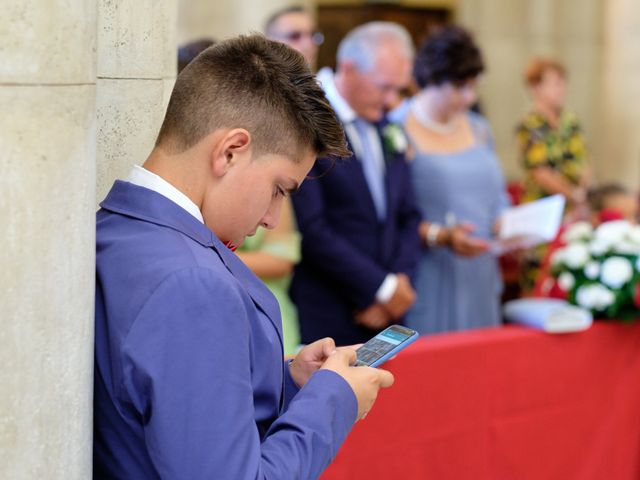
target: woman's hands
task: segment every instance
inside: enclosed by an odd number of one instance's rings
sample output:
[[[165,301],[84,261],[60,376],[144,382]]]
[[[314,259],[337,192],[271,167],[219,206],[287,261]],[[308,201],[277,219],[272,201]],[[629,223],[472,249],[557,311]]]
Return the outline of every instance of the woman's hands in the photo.
[[[490,246],[489,242],[483,239],[471,235],[475,230],[475,226],[470,223],[462,223],[447,227],[440,227],[438,233],[435,244],[439,246],[448,246],[457,254],[468,257],[473,257],[489,251]],[[419,227],[420,235],[426,245],[430,244],[426,240],[429,229],[429,223],[423,221]]]
[[[469,257],[473,257],[486,252],[489,250],[490,246],[486,240],[474,237],[470,234],[475,231],[475,227],[469,223],[464,223],[448,228],[450,237],[449,241],[449,245],[457,254]]]

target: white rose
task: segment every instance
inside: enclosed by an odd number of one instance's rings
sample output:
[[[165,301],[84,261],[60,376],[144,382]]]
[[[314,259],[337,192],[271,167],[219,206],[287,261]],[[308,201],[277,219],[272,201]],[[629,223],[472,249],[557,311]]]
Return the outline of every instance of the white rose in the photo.
[[[592,284],[590,285],[584,285],[578,288],[576,295],[576,300],[579,305],[583,307],[591,310],[595,309],[600,311],[612,304],[615,299],[615,295],[607,288],[599,284]]]
[[[408,141],[402,130],[398,125],[394,124],[389,124],[384,128],[383,133],[384,137],[389,142],[390,146],[395,153],[402,153],[406,151],[408,147]]]
[[[571,273],[567,272],[562,272],[558,278],[558,284],[561,289],[565,291],[571,290],[575,284],[575,278]]]
[[[606,243],[609,245],[614,245],[622,241],[622,240],[631,229],[631,225],[628,221],[622,220],[615,221],[603,222],[595,231],[595,239]]]
[[[574,243],[567,246],[563,255],[563,261],[569,268],[576,269],[583,267],[590,259],[589,249],[586,244],[582,243]]]
[[[587,240],[592,237],[593,231],[593,226],[589,223],[584,221],[580,221],[568,227],[564,233],[562,238],[565,243],[571,243],[577,241],[583,240]]]
[[[408,141],[406,137],[403,132],[399,129],[396,136],[394,141],[396,146],[396,150],[399,152],[404,152],[407,150],[408,146]]]
[[[640,244],[636,244],[632,242],[627,239],[624,239],[619,243],[614,246],[613,251],[617,253],[622,254],[633,255],[640,254]]]
[[[631,228],[627,234],[627,237],[630,242],[637,245],[640,245],[640,225],[638,225],[631,227]]]
[[[591,261],[586,264],[586,265],[584,269],[584,273],[586,277],[592,280],[594,280],[599,276],[600,272],[600,266],[599,262]]]
[[[625,257],[610,257],[604,261],[602,265],[601,278],[602,282],[612,288],[617,289],[623,286],[626,282],[630,280],[633,274],[633,268],[630,262]]]
[[[592,255],[595,256],[599,256],[603,255],[608,252],[611,246],[608,242],[601,240],[595,240],[590,243],[589,249]]]

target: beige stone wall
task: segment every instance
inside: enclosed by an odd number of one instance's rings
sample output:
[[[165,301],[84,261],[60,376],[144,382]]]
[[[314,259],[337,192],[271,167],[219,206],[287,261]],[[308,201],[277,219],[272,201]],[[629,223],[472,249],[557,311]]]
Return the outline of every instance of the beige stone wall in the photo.
[[[527,112],[530,103],[521,79],[522,71],[529,58],[535,55],[553,56],[567,65],[569,73],[568,108],[576,112],[582,121],[594,161],[599,161],[595,154],[600,148],[601,137],[600,108],[599,99],[603,94],[601,83],[601,74],[603,50],[603,0],[459,0],[457,15],[459,22],[474,32],[485,56],[487,69],[480,86],[481,103],[494,131],[498,151],[507,177],[518,178],[522,174],[515,144],[514,128],[519,119]]]
[[[244,0],[222,1],[200,0],[178,0],[178,44],[183,44],[201,38],[212,38],[216,40],[222,40],[236,35],[262,31],[265,22],[273,12],[291,5],[308,6],[312,11],[316,2],[312,0],[291,1],[287,0]]]
[[[95,264],[95,219],[96,199],[101,200],[115,178],[124,176],[132,164],[144,161],[152,146],[176,75],[176,0],[122,0],[115,2],[104,0],[30,0],[7,3],[0,12],[0,236],[4,245],[0,252],[0,417],[0,479],[86,479],[91,477],[92,438],[93,324]]]
[[[640,188],[640,137],[636,134],[640,121],[640,9],[640,3],[633,0],[483,0],[459,0],[457,12],[459,21],[475,32],[486,56],[488,70],[481,84],[482,101],[495,133],[499,153],[508,177],[518,178],[521,174],[513,133],[513,127],[518,118],[527,110],[529,103],[520,79],[522,70],[529,56],[537,54],[554,56],[566,64],[569,72],[568,107],[578,114],[585,128],[595,182],[617,181],[635,189]]]
[[[89,478],[91,470],[91,405],[93,354],[92,342],[93,324],[95,158],[95,6],[82,0],[7,2],[0,15],[0,106],[0,235],[3,247],[0,251],[0,396],[0,479],[50,479]]]
[[[125,178],[133,164],[142,164],[153,147],[175,79],[177,66],[176,30],[177,0],[121,0],[117,2],[106,0],[98,0],[97,47],[97,202],[102,200],[116,178]]]
[[[596,172],[603,181],[620,181],[631,188],[640,189],[640,3],[636,0],[610,0],[606,2],[605,18],[605,56],[602,70],[604,93],[601,99],[602,115],[602,128],[596,167]]]

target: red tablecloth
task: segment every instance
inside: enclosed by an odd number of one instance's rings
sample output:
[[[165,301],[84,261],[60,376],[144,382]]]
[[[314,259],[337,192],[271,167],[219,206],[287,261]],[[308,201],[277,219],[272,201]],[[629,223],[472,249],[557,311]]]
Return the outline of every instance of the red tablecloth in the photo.
[[[323,480],[423,479],[506,480],[607,480],[640,479],[640,323],[597,322],[589,331],[573,334],[553,335],[518,327],[507,327],[428,337],[419,340],[384,366],[395,374],[396,384],[390,389],[382,391],[376,404],[365,420],[358,422],[332,464],[323,475]]]

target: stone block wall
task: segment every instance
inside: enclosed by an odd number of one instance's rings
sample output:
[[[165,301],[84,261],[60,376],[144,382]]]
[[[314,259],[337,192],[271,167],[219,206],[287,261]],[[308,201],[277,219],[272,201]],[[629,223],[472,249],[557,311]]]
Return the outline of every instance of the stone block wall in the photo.
[[[93,343],[95,264],[95,210],[115,178],[125,176],[132,164],[143,162],[153,145],[175,77],[177,0],[97,0],[29,0],[7,3],[0,13],[0,239],[0,382],[0,479],[86,479],[91,477],[92,435]]]

